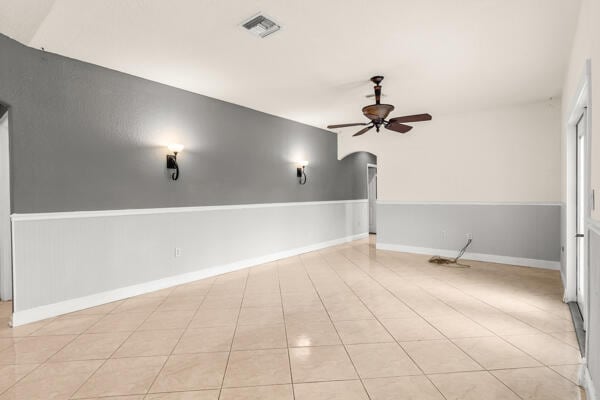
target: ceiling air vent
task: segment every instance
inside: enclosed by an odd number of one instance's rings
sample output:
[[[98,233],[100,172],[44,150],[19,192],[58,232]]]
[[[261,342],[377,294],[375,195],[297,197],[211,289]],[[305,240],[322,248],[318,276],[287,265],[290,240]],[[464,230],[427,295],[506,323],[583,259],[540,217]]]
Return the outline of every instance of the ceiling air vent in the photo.
[[[260,13],[257,15],[252,17],[241,25],[251,33],[259,37],[264,38],[273,33],[277,31],[281,28],[278,24],[271,19]]]

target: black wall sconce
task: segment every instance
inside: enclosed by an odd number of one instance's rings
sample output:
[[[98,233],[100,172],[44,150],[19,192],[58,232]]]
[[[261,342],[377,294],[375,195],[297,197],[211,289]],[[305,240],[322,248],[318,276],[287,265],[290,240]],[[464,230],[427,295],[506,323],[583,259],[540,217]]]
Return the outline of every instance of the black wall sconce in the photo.
[[[299,179],[299,183],[302,185],[306,184],[307,180],[307,176],[305,171],[305,167],[308,165],[308,161],[301,161],[298,163],[297,172],[297,178]]]
[[[177,154],[183,150],[184,146],[181,144],[169,144],[168,146],[169,150],[173,152],[173,154],[169,154],[165,157],[167,157],[167,163],[166,167],[170,170],[174,169],[176,171],[171,174],[171,180],[177,180],[179,177],[179,169],[177,161]]]

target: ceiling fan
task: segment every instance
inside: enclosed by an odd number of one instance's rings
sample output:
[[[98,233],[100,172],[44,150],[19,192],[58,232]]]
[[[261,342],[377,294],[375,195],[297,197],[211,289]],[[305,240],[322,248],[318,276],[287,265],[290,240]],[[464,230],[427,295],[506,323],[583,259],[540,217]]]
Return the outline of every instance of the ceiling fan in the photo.
[[[352,123],[332,125],[327,126],[328,129],[356,126],[366,126],[352,136],[358,136],[363,134],[375,127],[378,133],[381,126],[393,131],[399,132],[404,134],[411,130],[413,127],[403,123],[413,122],[428,121],[432,119],[431,114],[419,114],[393,118],[386,120],[387,116],[394,110],[394,105],[380,104],[381,96],[381,83],[384,78],[383,76],[375,76],[370,79],[375,85],[374,87],[376,103],[363,107],[362,111],[365,116],[370,119],[370,123]]]

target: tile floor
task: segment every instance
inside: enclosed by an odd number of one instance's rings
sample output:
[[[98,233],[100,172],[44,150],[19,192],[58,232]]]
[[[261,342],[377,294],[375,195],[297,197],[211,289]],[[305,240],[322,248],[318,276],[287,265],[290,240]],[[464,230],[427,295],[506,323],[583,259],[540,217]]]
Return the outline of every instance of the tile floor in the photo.
[[[13,329],[6,327],[11,304],[0,304],[0,399],[88,399],[285,400],[389,400],[396,399],[419,400],[567,400],[583,398],[576,383],[580,358],[567,306],[561,302],[562,289],[558,272],[469,261],[472,268],[451,268],[427,264],[425,256],[375,250],[371,238],[148,294]]]

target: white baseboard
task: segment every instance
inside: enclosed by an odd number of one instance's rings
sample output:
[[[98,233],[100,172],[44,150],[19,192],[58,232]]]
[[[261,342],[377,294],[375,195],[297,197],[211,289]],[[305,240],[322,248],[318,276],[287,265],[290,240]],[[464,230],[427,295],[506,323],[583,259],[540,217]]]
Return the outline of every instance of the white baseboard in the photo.
[[[130,286],[46,305],[26,310],[15,312],[12,317],[12,326],[18,326],[37,321],[80,310],[167,288],[226,273],[298,255],[349,242],[368,237],[368,233],[362,233],[328,241],[270,254],[264,256],[242,260],[229,264],[216,266],[192,272]]]
[[[585,389],[586,393],[586,400],[600,400],[600,397],[598,397],[598,393],[595,388],[595,386],[590,374],[589,370],[587,366],[583,366],[583,370],[581,375],[581,386]]]
[[[556,270],[560,270],[560,261],[552,261],[524,258],[496,255],[490,254],[472,253],[466,252],[462,258],[471,260],[489,262],[513,265],[530,267]],[[456,257],[458,252],[453,250],[428,248],[424,247],[410,246],[394,244],[382,243],[377,242],[376,249],[402,252],[431,255],[437,255],[447,257]]]

